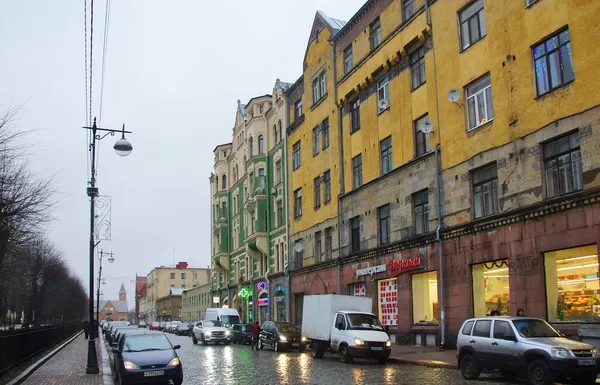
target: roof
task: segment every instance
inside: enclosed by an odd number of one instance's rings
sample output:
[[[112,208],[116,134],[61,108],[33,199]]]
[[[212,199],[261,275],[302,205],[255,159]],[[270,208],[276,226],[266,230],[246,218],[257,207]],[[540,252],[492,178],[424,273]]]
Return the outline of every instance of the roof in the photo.
[[[317,13],[323,20],[324,21],[328,24],[334,35],[345,26],[347,22],[337,19],[329,17],[322,11],[318,9]]]
[[[367,0],[363,6],[345,23],[344,24],[341,29],[336,32],[336,38],[338,37],[348,30],[352,24],[355,24],[365,13],[369,8],[373,0]]]
[[[181,296],[182,294],[186,289],[187,288],[171,288],[170,290],[170,294],[168,295],[175,296]]]
[[[119,294],[123,294],[126,293],[126,290],[123,283],[122,283],[121,287],[119,291]]]
[[[116,310],[119,313],[127,313],[128,311],[128,306],[127,301],[121,301],[110,300],[106,301],[100,301],[99,304],[99,309],[103,309],[107,304],[111,304]]]
[[[247,114],[246,107],[246,105],[241,103],[241,102],[238,98],[237,102],[238,106],[238,109],[241,115],[245,118]]]
[[[225,143],[217,145],[213,150],[213,154],[219,148],[221,147],[232,146],[232,142],[227,142],[229,143]],[[161,266],[154,269],[164,268],[175,269],[177,268],[174,266],[172,267],[168,266]]]
[[[264,95],[252,97],[246,104],[245,107],[246,107],[252,103],[254,101],[258,99],[264,98],[266,97],[270,98],[273,96],[270,94],[264,94]]]
[[[305,51],[303,62],[303,70],[306,70],[307,62],[306,63],[307,58],[308,50],[313,40],[318,38],[318,35],[323,28],[327,28],[331,33],[329,40],[332,40],[335,36],[346,24],[346,22],[338,19],[332,18],[328,16],[322,11],[319,9],[316,13],[311,29],[308,42]]]

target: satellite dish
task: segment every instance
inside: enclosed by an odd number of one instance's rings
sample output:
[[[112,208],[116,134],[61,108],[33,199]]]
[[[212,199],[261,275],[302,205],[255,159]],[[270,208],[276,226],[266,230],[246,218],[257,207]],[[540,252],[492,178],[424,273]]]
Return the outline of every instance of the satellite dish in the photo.
[[[453,88],[448,91],[447,96],[448,101],[455,103],[460,99],[460,92],[458,89],[454,88]]]
[[[386,99],[382,99],[378,101],[378,107],[380,111],[385,109],[388,108],[388,101]]]
[[[299,253],[302,252],[303,248],[303,244],[302,241],[298,241],[300,242],[296,242],[294,246],[294,250]]]
[[[430,134],[433,130],[433,126],[428,116],[418,121],[418,130],[426,134]]]

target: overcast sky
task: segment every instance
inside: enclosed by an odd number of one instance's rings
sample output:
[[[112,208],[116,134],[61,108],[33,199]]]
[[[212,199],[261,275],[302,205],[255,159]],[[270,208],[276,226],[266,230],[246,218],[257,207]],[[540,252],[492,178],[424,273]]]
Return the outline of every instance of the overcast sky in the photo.
[[[125,283],[131,305],[133,297],[135,275],[147,275],[154,266],[171,265],[175,261],[186,261],[193,267],[207,267],[210,263],[210,203],[208,178],[212,169],[212,150],[217,144],[231,141],[237,98],[244,102],[253,96],[271,93],[276,78],[293,83],[301,74],[303,57],[316,10],[322,10],[331,17],[348,20],[366,0],[330,0],[188,1],[127,0],[111,2],[101,127],[120,128],[124,122],[133,133],[129,138],[135,149],[127,159],[117,156],[112,149],[115,137],[108,137],[101,142],[98,175],[99,194],[112,196],[112,240],[103,242],[97,247],[114,252],[115,264],[103,266],[107,284],[103,286],[105,299],[116,298],[121,282]],[[26,103],[15,124],[21,130],[38,129],[29,136],[32,171],[48,177],[54,176],[59,202],[53,214],[56,219],[49,227],[48,236],[61,249],[73,271],[88,284],[88,253],[89,203],[85,190],[88,175],[85,124],[84,28],[84,1],[65,0],[53,1],[12,0],[3,2],[0,17],[0,114],[10,106]],[[94,4],[94,73],[93,114],[99,117],[102,44],[106,1],[96,0]]]

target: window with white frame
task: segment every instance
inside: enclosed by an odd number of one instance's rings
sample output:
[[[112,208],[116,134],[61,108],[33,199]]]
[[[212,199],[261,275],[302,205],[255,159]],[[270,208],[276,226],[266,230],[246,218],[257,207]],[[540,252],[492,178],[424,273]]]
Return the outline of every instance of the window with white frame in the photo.
[[[489,74],[466,87],[467,107],[468,131],[472,130],[490,121],[494,118],[492,95],[491,78]]]
[[[302,216],[302,189],[300,188],[294,191],[294,218],[298,218]]]
[[[258,184],[260,188],[264,191],[265,187],[265,169],[263,168],[259,168],[258,173]]]
[[[318,126],[312,129],[312,138],[313,156],[319,154],[320,147],[319,144],[319,135],[320,127]]]
[[[378,113],[379,113],[389,108],[389,75],[387,75],[377,82],[377,91]]]
[[[459,12],[460,32],[462,50],[464,50],[481,39],[486,35],[486,25],[483,0],[476,0]]]
[[[324,150],[329,147],[329,120],[330,119],[326,118],[324,119],[320,126],[321,127],[322,145],[322,150]]]

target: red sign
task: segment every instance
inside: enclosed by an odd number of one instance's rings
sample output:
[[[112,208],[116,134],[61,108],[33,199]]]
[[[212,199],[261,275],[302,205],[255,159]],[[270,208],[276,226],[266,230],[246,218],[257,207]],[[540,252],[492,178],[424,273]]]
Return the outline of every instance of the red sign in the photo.
[[[395,277],[403,273],[414,270],[419,269],[421,264],[420,255],[417,256],[400,260],[391,260],[388,264],[388,269],[391,273],[390,274],[390,278]]]

